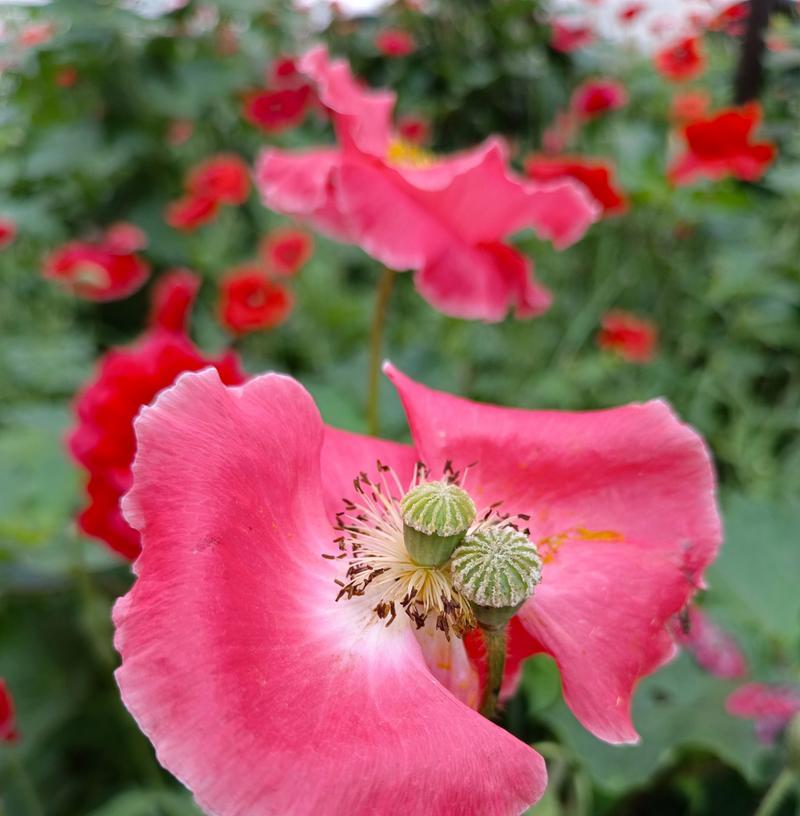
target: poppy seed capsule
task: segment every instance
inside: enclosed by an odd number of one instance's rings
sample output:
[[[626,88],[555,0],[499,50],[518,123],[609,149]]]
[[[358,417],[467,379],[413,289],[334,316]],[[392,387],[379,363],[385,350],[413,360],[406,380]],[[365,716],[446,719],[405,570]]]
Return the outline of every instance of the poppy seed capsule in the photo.
[[[533,593],[535,587],[541,580],[542,561],[535,546],[526,535],[512,526],[495,526],[483,527],[466,536],[453,554],[451,567],[454,586],[469,600],[477,620],[484,626],[490,628],[502,627]]]
[[[445,481],[433,481],[418,485],[408,492],[402,500],[400,508],[404,527],[404,542],[409,555],[419,566],[440,566],[446,562],[475,519],[477,512],[471,497],[461,488]]]

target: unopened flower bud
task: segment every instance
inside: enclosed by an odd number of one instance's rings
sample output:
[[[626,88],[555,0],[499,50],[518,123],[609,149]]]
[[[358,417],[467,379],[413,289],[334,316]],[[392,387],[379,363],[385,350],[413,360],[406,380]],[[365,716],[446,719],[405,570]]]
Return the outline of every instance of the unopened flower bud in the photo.
[[[453,554],[451,566],[454,586],[470,601],[476,620],[485,627],[498,628],[503,626],[533,593],[535,587],[541,580],[542,561],[535,546],[524,533],[510,526],[495,526],[483,527],[466,537]]]
[[[476,517],[476,508],[470,496],[461,488],[445,481],[432,481],[416,486],[401,500],[401,510],[404,526],[404,540],[407,551],[413,560],[421,566],[440,566],[447,561]]]

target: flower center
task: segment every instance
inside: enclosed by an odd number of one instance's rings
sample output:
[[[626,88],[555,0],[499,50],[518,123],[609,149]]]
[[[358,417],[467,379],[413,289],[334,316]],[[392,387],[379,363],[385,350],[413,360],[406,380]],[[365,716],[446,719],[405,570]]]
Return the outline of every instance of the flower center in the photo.
[[[410,485],[405,490],[393,470],[379,461],[375,480],[362,471],[354,480],[355,500],[344,499],[344,510],[337,514],[338,555],[323,554],[327,559],[348,559],[344,577],[336,580],[339,590],[336,600],[361,599],[375,618],[390,626],[402,612],[420,629],[430,616],[449,641],[451,632],[460,637],[486,617],[485,608],[500,607],[497,612],[502,615],[510,608],[514,611],[531,594],[541,578],[541,561],[527,530],[519,526],[529,518],[523,515],[511,516],[498,512],[499,502],[477,513],[474,502],[464,488],[467,472],[456,472],[447,462],[441,480],[430,480],[428,468],[418,462]]]
[[[391,140],[388,148],[386,158],[392,164],[404,166],[421,167],[427,167],[431,165],[435,162],[435,158],[434,154],[412,143],[400,138],[395,138]]]

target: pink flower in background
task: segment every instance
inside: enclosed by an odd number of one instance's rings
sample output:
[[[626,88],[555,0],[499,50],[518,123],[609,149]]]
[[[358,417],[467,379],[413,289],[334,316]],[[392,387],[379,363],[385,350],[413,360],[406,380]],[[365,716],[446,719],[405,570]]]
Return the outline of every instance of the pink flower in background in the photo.
[[[272,231],[261,243],[259,249],[259,254],[265,265],[266,269],[270,274],[281,277],[289,277],[295,275],[308,261],[311,257],[314,246],[312,236],[303,230],[290,227],[284,227]]]
[[[390,57],[402,57],[407,56],[416,50],[416,42],[411,34],[401,29],[393,28],[385,29],[377,34],[375,38],[375,45],[378,51],[385,56]]]
[[[756,733],[760,741],[766,744],[774,743],[781,732],[800,711],[800,688],[793,686],[770,685],[759,683],[749,683],[739,688],[729,696],[726,702],[726,709],[731,715],[755,721]]]
[[[696,78],[705,70],[706,60],[701,48],[701,40],[697,37],[688,37],[660,51],[655,55],[654,62],[656,67],[663,76],[672,81],[686,81]]]
[[[540,182],[571,178],[582,184],[601,207],[604,217],[624,213],[627,209],[627,199],[623,191],[616,186],[614,178],[615,170],[613,165],[609,160],[577,156],[556,156],[534,155],[525,160],[525,171],[528,176]]]
[[[19,738],[19,733],[17,729],[14,703],[9,690],[4,679],[0,676],[0,742],[11,743],[16,742]]]
[[[23,27],[18,36],[17,41],[20,46],[24,48],[31,48],[46,44],[51,40],[55,34],[56,28],[54,23],[49,21],[42,21],[29,23]]]
[[[697,664],[707,672],[717,677],[730,679],[744,676],[748,670],[747,661],[734,637],[722,629],[701,609],[692,606],[688,609],[685,622],[677,620],[672,625],[677,644],[691,654]]]
[[[525,513],[545,564],[542,582],[512,622],[526,651],[553,654],[562,674],[565,698],[583,725],[611,743],[636,740],[629,707],[637,680],[659,667],[675,650],[666,622],[689,600],[721,540],[711,465],[702,441],[660,402],[587,413],[515,410],[474,403],[423,387],[387,366],[407,413],[415,445],[404,445],[325,428],[308,393],[291,378],[273,374],[255,378],[242,388],[225,389],[214,370],[185,375],[138,418],[134,486],[123,502],[127,519],[143,534],[136,583],[115,608],[116,645],[123,659],[117,678],[124,702],[154,744],[161,762],[191,788],[201,808],[221,816],[245,813],[408,813],[514,816],[541,797],[545,784],[545,764],[533,750],[475,712],[479,675],[456,634],[449,639],[429,621],[419,628],[402,608],[389,624],[376,612],[376,598],[405,587],[374,582],[338,602],[348,561],[320,557],[335,548],[337,510],[369,505],[378,484],[389,505],[397,501],[422,460],[434,474],[471,466],[465,488],[487,505],[502,500],[504,511]],[[383,528],[401,560],[409,560],[396,524]]]
[[[571,110],[556,112],[554,120],[542,133],[542,148],[546,153],[555,154],[563,152],[573,141],[580,130],[581,124],[578,118]]]
[[[608,112],[622,108],[628,103],[628,95],[623,85],[611,79],[593,79],[585,82],[573,91],[570,102],[570,110],[582,120],[588,121],[596,118]]]
[[[53,251],[45,260],[43,266],[44,277],[57,283],[73,294],[91,301],[107,301],[120,299],[129,296],[143,285],[150,273],[150,265],[136,254],[136,250],[142,246],[141,239],[147,240],[141,230],[132,225],[126,224],[113,226],[99,242],[72,241]],[[131,247],[130,240],[134,232],[139,238],[137,245]],[[129,242],[125,243],[121,238],[123,231],[127,233]]]
[[[293,304],[292,294],[287,288],[267,277],[263,270],[257,266],[242,266],[231,270],[220,283],[220,319],[223,325],[235,334],[245,334],[257,330],[273,328],[284,322],[291,312]]]
[[[689,184],[701,177],[716,181],[729,175],[747,181],[755,181],[761,178],[777,154],[777,149],[773,143],[753,141],[753,135],[761,120],[761,109],[757,103],[750,103],[737,108],[726,108],[706,117],[688,123],[681,131],[687,149],[673,162],[668,171],[670,182],[680,185]]]
[[[621,310],[613,310],[603,316],[600,332],[598,336],[598,345],[603,349],[613,351],[625,360],[635,363],[647,363],[653,359],[657,344],[657,330],[655,324],[651,321]]]
[[[315,101],[313,89],[306,78],[298,71],[296,58],[283,56],[273,61],[267,72],[268,87],[244,93],[243,110],[244,119],[267,133],[279,133],[297,126],[304,120]]]
[[[122,517],[119,502],[132,483],[131,466],[136,446],[132,423],[142,406],[149,403],[164,388],[170,386],[181,372],[215,366],[224,383],[237,384],[244,380],[236,355],[230,352],[217,359],[206,358],[193,344],[185,332],[188,316],[199,286],[198,278],[184,269],[164,276],[154,290],[151,326],[132,347],[111,350],[104,355],[93,378],[78,395],[75,404],[76,424],[68,439],[68,447],[73,457],[87,472],[86,496],[87,504],[78,517],[78,525],[83,532],[106,543],[110,548],[131,561],[139,553],[139,535]]]
[[[104,238],[104,242],[106,246],[119,253],[132,253],[145,248],[149,242],[146,233],[136,225],[128,222],[116,222],[106,229]]]
[[[8,218],[0,216],[0,251],[14,242],[17,234],[17,226],[15,222]]]
[[[256,181],[266,207],[309,222],[326,235],[358,245],[390,269],[416,269],[415,284],[424,298],[445,313],[459,317],[499,321],[512,308],[520,318],[538,314],[549,306],[549,294],[532,280],[529,260],[502,241],[527,226],[562,249],[579,238],[596,216],[596,208],[583,191],[571,181],[543,185],[518,178],[509,171],[506,146],[497,137],[461,154],[439,158],[392,137],[391,115],[395,100],[392,92],[367,90],[351,74],[346,62],[329,59],[326,50],[317,47],[300,60],[299,69],[315,84],[320,100],[332,115],[339,146],[291,152],[270,148],[263,151],[257,163]]]
[[[552,21],[550,45],[553,49],[561,52],[568,53],[587,46],[596,40],[591,27],[579,21],[574,21],[565,18]]]

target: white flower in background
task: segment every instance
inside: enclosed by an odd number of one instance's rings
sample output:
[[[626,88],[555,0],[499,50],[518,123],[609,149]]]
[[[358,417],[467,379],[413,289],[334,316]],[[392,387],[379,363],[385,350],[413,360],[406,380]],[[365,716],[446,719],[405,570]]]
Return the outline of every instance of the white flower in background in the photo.
[[[315,28],[323,28],[327,26],[335,15],[351,18],[376,14],[392,4],[393,0],[294,0],[295,8],[308,13],[311,21]]]
[[[147,19],[156,19],[166,14],[173,12],[186,6],[189,0],[121,0],[120,7]]]
[[[549,18],[571,26],[588,26],[598,39],[629,45],[644,52],[651,52],[672,44],[682,38],[700,32],[720,13],[737,4],[739,0],[550,0],[548,7]]]

